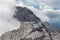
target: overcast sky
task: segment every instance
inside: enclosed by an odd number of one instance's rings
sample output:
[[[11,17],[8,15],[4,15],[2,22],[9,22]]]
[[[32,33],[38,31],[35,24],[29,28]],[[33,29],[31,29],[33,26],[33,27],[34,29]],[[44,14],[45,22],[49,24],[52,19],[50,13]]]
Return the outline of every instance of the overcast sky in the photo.
[[[57,24],[60,23],[60,0],[0,0],[0,35],[5,32],[11,30],[18,28],[19,28],[20,24],[17,20],[15,20],[12,16],[14,13],[16,4],[18,6],[26,7],[33,11],[34,14],[42,20],[42,22],[56,23]],[[60,25],[60,24],[59,24],[59,25]]]

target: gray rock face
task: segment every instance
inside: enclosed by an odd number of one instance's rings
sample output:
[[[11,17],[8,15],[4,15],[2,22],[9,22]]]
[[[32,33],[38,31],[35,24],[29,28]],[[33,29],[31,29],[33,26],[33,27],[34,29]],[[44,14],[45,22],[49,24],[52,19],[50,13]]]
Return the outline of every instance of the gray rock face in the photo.
[[[52,37],[53,40],[60,40],[60,32],[55,32],[51,33]]]
[[[19,29],[8,32],[7,32],[1,36],[0,40],[51,40],[49,36],[49,34],[43,26],[41,22],[37,23],[31,22],[22,22]]]
[[[23,7],[17,6],[16,9],[14,16],[13,14],[14,18],[15,18],[22,22],[39,22],[41,20],[37,17],[36,16],[31,10],[30,10],[25,7]]]

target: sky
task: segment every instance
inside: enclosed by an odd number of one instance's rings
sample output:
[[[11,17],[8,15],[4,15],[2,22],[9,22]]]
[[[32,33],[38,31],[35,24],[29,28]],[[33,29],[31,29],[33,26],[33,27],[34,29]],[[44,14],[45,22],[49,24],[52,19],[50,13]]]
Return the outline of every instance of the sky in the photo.
[[[14,29],[16,29],[20,27],[20,22],[12,17],[13,14],[14,16],[15,6],[19,6],[26,7],[31,10],[32,10],[32,11],[36,16],[40,18],[42,22],[48,22],[54,25],[60,26],[60,0],[0,0],[0,36],[5,32],[10,31]]]

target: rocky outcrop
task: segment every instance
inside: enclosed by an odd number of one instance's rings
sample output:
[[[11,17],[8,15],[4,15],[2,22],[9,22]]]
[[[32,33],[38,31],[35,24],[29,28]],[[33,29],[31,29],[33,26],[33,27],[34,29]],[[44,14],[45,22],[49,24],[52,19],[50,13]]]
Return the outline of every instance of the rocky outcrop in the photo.
[[[43,26],[41,22],[37,23],[31,22],[22,22],[19,29],[8,32],[7,32],[1,36],[0,40],[51,40],[49,34]]]
[[[18,22],[21,22],[20,27],[19,29],[10,31],[3,34],[0,38],[0,40],[53,40],[53,39],[47,26],[44,24],[42,22],[37,16],[36,18],[36,14],[35,16],[32,11],[24,7],[24,8],[18,6],[18,7],[15,8],[17,9],[15,14],[12,16],[15,18],[20,21]],[[55,39],[54,38],[54,40],[55,40]]]
[[[57,32],[53,32],[51,33],[52,37],[53,40],[60,40],[60,32],[58,30]]]

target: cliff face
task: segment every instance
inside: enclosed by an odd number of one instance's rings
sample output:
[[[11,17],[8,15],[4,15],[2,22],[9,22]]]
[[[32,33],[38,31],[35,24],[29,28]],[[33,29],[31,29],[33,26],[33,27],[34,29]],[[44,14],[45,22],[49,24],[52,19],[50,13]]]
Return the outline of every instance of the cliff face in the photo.
[[[32,11],[26,8],[18,7],[15,8],[17,9],[15,14],[12,16],[21,22],[20,27],[19,29],[10,31],[3,34],[0,38],[0,40],[52,40],[52,37],[47,27],[46,28],[46,24],[45,26],[37,16],[36,18],[36,14],[35,16]]]

